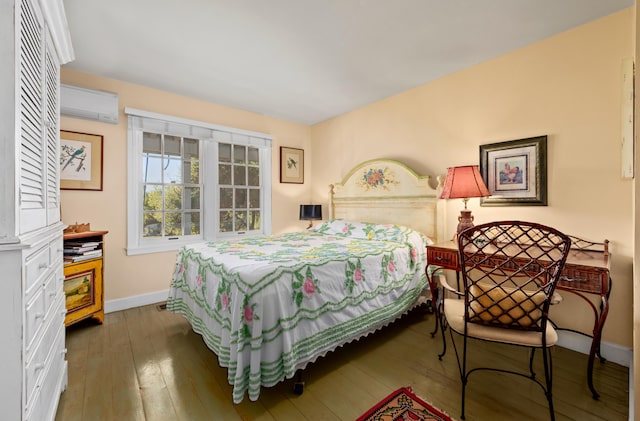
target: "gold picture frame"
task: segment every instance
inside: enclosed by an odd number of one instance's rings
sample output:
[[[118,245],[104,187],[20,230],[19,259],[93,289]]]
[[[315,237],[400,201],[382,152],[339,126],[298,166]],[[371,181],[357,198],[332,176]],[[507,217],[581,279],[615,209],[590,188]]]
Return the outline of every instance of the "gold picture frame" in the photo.
[[[103,187],[102,183],[103,169],[103,136],[92,134],[61,130],[60,133],[60,188],[63,190],[89,190],[102,191]]]
[[[280,147],[280,183],[291,183],[304,184],[304,150],[295,148],[284,147]]]

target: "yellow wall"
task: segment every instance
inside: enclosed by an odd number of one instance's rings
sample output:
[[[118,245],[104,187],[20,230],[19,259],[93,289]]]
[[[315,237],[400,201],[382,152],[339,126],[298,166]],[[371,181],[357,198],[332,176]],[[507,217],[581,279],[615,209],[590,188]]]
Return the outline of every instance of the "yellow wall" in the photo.
[[[340,180],[348,170],[361,161],[382,157],[397,159],[404,162],[420,174],[433,175],[446,174],[446,167],[479,163],[479,145],[542,135],[548,135],[548,207],[480,207],[477,198],[468,202],[477,222],[501,219],[529,220],[553,226],[563,231],[594,240],[610,239],[614,255],[612,273],[614,283],[609,316],[604,333],[604,340],[628,347],[632,345],[632,263],[633,247],[632,180],[621,179],[620,137],[621,117],[621,66],[623,57],[633,57],[634,10],[626,10],[457,73],[372,104],[312,127],[312,193],[314,202],[326,200],[327,184]],[[589,331],[591,320],[587,306],[568,296],[564,303],[553,309],[553,319],[563,325]],[[447,203],[446,236],[452,236],[463,202],[452,200]]]
[[[61,129],[104,135],[103,191],[62,191],[62,221],[67,224],[89,222],[93,229],[102,229],[110,231],[105,240],[105,301],[151,293],[168,289],[176,256],[176,252],[168,252],[134,256],[126,256],[127,196],[127,117],[123,114],[124,107],[128,107],[226,126],[265,133],[273,135],[272,170],[273,232],[293,231],[303,229],[306,225],[298,219],[298,206],[302,203],[308,203],[310,198],[309,184],[279,184],[279,146],[300,148],[309,151],[310,143],[310,128],[306,126],[205,102],[139,86],[89,75],[62,68],[62,83],[117,93],[119,97],[120,116],[118,125],[62,117]],[[310,180],[311,162],[307,159],[305,170],[305,181]]]

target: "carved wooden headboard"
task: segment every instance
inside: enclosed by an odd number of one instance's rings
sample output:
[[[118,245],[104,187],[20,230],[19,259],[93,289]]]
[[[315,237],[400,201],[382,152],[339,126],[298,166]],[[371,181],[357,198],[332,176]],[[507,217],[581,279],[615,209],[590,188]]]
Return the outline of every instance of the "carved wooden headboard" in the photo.
[[[387,159],[376,159],[361,163],[355,167],[343,178],[342,182],[330,185],[329,218],[378,223],[391,223],[408,226],[421,232],[435,242],[444,241],[444,217],[441,203],[438,199],[445,177],[438,177],[438,185],[435,189],[429,185],[430,177],[417,175],[414,171],[398,161]]]

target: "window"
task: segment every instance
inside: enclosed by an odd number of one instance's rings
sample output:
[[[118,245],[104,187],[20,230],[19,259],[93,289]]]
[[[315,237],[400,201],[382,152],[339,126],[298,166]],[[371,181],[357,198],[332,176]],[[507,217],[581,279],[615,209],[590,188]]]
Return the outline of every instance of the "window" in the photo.
[[[269,234],[271,229],[271,138],[267,135],[126,108],[125,112],[129,115],[128,157],[129,169],[128,192],[128,235],[127,254],[136,254],[177,249],[186,243],[232,236]]]
[[[259,231],[261,226],[260,167],[259,152],[258,148],[226,143],[218,143],[218,162],[219,210],[219,232]]]
[[[195,139],[143,131],[142,180],[143,199],[142,228],[142,238],[156,237],[197,236],[201,234],[201,197],[200,170],[199,140]]]

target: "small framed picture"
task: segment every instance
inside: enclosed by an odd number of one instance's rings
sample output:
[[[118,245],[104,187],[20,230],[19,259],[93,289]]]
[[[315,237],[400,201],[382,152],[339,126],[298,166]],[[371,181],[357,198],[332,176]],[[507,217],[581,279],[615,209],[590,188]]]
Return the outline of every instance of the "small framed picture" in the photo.
[[[546,160],[547,142],[547,136],[535,137],[504,142],[480,145],[480,171],[491,196],[480,199],[481,206],[547,206],[547,164]]]
[[[304,184],[304,150],[300,149],[284,147],[280,147],[280,183],[291,183]]]
[[[103,188],[102,183],[103,167],[103,136],[91,134],[60,130],[60,188],[64,190],[94,190],[101,191]]]

